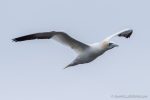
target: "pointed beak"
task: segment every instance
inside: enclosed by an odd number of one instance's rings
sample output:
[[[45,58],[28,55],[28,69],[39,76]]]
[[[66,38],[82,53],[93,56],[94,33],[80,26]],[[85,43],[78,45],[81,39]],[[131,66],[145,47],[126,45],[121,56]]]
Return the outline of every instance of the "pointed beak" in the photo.
[[[120,46],[116,44],[112,44],[115,46],[113,47],[118,47]]]

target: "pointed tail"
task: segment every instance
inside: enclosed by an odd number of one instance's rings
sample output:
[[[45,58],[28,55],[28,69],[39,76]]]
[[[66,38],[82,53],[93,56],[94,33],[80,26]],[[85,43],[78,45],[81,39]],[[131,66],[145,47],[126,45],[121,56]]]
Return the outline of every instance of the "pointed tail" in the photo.
[[[65,69],[69,67],[71,67],[79,64],[74,62],[70,64],[63,68]]]

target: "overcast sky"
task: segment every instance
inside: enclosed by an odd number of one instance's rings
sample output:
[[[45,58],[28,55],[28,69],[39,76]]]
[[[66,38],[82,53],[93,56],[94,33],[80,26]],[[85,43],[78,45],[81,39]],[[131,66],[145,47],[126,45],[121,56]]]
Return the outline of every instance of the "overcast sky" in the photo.
[[[150,60],[149,62],[150,56],[150,38],[150,1],[148,0],[0,0],[0,28],[1,26],[0,35],[0,86],[0,100],[112,100],[114,95],[131,95],[150,96]],[[76,54],[71,49],[60,44],[52,40],[39,40],[16,43],[12,42],[11,39],[20,36],[36,32],[51,31],[62,31],[66,32],[71,36],[85,43],[90,43],[99,42],[108,36],[121,30],[128,28],[132,28],[134,32],[130,39],[118,38],[112,39],[120,45],[119,48],[115,48],[109,51],[91,63],[77,66],[63,70],[63,68],[71,62],[75,58]],[[148,100],[150,97],[144,98]]]

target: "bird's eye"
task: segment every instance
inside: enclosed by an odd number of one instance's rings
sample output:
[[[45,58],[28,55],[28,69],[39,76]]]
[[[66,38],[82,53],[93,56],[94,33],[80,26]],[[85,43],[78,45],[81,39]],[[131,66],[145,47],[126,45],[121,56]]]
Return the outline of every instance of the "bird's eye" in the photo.
[[[114,43],[109,43],[109,47],[110,46]]]

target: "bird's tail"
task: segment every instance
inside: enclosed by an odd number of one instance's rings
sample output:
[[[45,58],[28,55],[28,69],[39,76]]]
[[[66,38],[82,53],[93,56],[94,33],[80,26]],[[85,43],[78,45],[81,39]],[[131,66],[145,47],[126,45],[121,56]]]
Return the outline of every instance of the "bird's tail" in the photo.
[[[71,67],[79,64],[74,62],[70,64],[63,68],[65,69],[69,67]]]
[[[67,65],[67,66],[63,68],[65,69],[69,67],[71,66]]]

